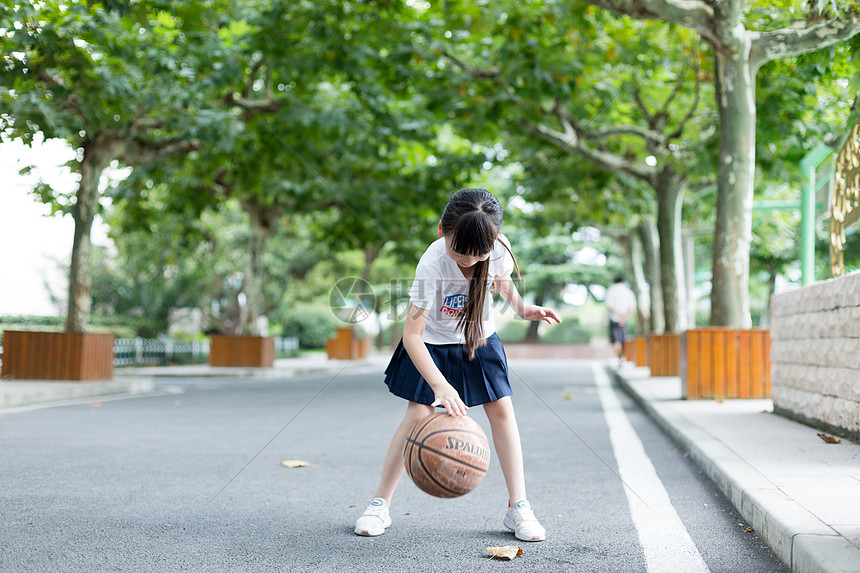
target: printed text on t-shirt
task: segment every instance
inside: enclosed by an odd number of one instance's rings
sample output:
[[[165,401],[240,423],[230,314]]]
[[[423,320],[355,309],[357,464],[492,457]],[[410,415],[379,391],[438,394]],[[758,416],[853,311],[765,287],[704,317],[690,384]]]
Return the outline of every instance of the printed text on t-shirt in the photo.
[[[440,309],[440,312],[448,316],[454,317],[458,316],[462,313],[465,306],[466,298],[466,294],[458,294],[446,296]]]

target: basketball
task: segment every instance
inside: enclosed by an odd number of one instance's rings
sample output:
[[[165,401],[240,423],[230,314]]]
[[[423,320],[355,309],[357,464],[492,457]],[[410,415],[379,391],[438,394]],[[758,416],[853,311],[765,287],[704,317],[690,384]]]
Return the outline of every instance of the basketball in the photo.
[[[480,425],[467,416],[451,416],[446,413],[434,413],[420,420],[412,430],[406,441],[403,454],[406,471],[415,484],[426,493],[441,498],[459,497],[475,489],[485,477],[490,461],[490,447],[486,436]]]

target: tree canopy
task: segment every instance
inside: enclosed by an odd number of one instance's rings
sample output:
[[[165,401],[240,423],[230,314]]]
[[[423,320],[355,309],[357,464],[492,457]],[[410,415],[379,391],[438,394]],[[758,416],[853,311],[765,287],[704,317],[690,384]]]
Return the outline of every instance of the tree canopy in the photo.
[[[130,274],[161,290],[157,296],[141,287],[98,285],[96,307],[120,313],[143,305],[152,316],[167,317],[170,303],[189,305],[195,288],[217,328],[254,333],[260,316],[275,313],[290,295],[278,282],[313,275],[314,265],[344,265],[337,252],[356,252],[356,273],[376,282],[375,265],[400,274],[399,262],[415,260],[430,239],[447,194],[459,187],[491,183],[505,206],[509,231],[518,238],[534,300],[560,300],[564,285],[609,282],[608,268],[622,269],[620,257],[601,269],[584,269],[576,264],[574,233],[581,227],[597,228],[625,249],[628,268],[646,278],[636,292],[651,291],[654,329],[680,330],[686,325],[683,236],[713,233],[711,260],[697,262],[710,282],[713,324],[749,325],[751,292],[790,272],[797,251],[788,234],[797,217],[788,211],[753,215],[753,201],[788,200],[801,183],[797,161],[821,140],[836,145],[860,93],[860,8],[852,0],[691,2],[588,0],[582,3],[503,0],[486,6],[457,0],[446,3],[258,0],[245,2],[146,0],[138,2],[26,2],[0,7],[0,133],[32,144],[37,133],[66,140],[78,153],[71,165],[80,182],[71,198],[41,184],[37,197],[76,218],[70,278],[67,330],[85,329],[92,291],[90,230],[94,216],[107,203],[121,262]],[[107,165],[131,168],[128,178],[107,190],[101,180]],[[637,267],[640,245],[649,268],[644,274]]]

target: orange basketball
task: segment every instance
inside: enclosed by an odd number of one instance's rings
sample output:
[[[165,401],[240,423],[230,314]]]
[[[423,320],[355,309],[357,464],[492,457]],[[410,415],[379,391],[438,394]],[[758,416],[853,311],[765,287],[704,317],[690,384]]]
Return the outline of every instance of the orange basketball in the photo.
[[[403,454],[406,472],[421,490],[436,497],[449,498],[461,496],[475,489],[485,477],[491,457],[489,443],[483,430],[475,421],[466,416],[451,416],[446,413],[434,413],[420,420],[412,430],[406,441]]]

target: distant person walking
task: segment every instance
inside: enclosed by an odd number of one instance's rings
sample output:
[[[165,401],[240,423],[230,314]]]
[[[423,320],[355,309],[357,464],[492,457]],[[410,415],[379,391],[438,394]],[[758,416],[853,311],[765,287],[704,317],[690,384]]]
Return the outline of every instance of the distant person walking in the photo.
[[[610,340],[614,347],[618,361],[619,366],[623,365],[624,347],[626,336],[626,325],[629,317],[636,308],[636,299],[634,294],[624,283],[623,277],[618,276],[607,290],[605,298],[605,302],[609,312],[610,330]]]

